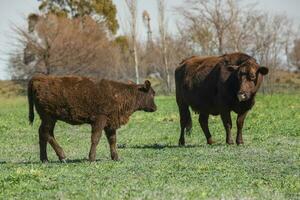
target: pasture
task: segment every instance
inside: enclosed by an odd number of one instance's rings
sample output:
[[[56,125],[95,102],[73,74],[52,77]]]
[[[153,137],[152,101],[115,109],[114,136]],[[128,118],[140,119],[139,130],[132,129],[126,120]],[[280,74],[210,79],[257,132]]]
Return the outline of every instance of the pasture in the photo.
[[[193,131],[191,136],[186,138],[187,147],[178,147],[179,131],[179,118],[175,98],[171,96],[160,96],[156,98],[158,109],[155,113],[138,112],[133,115],[129,123],[118,131],[117,138],[120,161],[111,161],[106,137],[103,135],[97,149],[97,162],[91,163],[86,160],[90,145],[90,127],[86,125],[82,126],[73,126],[59,122],[55,129],[55,136],[66,152],[68,163],[64,164],[59,162],[52,148],[48,145],[49,164],[42,164],[39,160],[38,133],[39,121],[37,116],[33,126],[29,126],[27,100],[23,97],[0,99],[0,199],[44,199],[48,198],[57,199],[300,199],[300,94],[287,95],[277,94],[263,96],[258,94],[255,107],[251,110],[246,119],[244,129],[244,146],[225,145],[225,131],[219,117],[210,117],[209,125],[214,139],[217,143],[211,146],[206,145],[206,141],[197,121],[197,115],[193,114]],[[233,136],[236,135],[236,127],[234,122]]]

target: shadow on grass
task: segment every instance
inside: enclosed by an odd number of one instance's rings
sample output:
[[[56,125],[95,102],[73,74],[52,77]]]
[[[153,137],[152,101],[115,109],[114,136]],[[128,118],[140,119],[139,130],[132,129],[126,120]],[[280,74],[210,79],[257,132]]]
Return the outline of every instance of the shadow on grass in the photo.
[[[65,164],[80,163],[91,163],[100,162],[107,161],[104,159],[96,159],[96,161],[94,162],[89,162],[89,160],[85,158],[81,159],[76,159],[68,160],[67,158],[66,163],[62,162],[58,160],[49,161],[45,163],[43,163],[40,161],[26,161],[16,162],[12,162],[0,161],[0,165],[3,164],[12,164],[23,165],[40,164],[46,165],[49,164],[63,164],[61,165]]]
[[[176,145],[160,144],[156,143],[154,144],[144,145],[140,145],[126,146],[126,144],[118,144],[118,148],[120,149],[124,149],[128,148],[133,149],[156,149],[160,150],[158,149],[171,148],[189,148],[202,147],[205,145],[188,145],[182,146]]]
[[[198,145],[192,144],[188,144],[184,146],[165,144],[153,143],[155,144],[137,145],[128,146],[125,144],[118,144],[118,149],[152,149],[156,150],[165,149],[187,148],[207,147],[213,148],[214,147],[221,146],[225,146],[221,143],[216,143],[212,145],[202,144],[196,144]],[[47,163],[43,163],[40,161],[29,161],[13,162],[1,161],[0,159],[0,165],[7,164],[27,165],[36,164],[45,164],[43,165],[52,164],[64,164],[81,163],[90,163],[87,158],[83,158],[81,159],[76,159],[66,160],[66,163],[64,163],[58,160],[48,161]],[[96,159],[96,161],[91,163],[103,162],[108,161],[112,161],[109,159]]]

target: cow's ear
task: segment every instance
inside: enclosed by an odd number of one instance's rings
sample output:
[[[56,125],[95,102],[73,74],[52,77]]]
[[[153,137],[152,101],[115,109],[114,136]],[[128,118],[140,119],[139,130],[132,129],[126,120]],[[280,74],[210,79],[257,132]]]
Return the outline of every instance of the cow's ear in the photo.
[[[259,73],[263,75],[264,75],[268,74],[269,70],[267,67],[261,66],[260,66],[258,70]]]
[[[228,65],[230,63],[230,59],[228,55],[227,54],[223,54],[225,55],[222,55],[223,61],[225,65]]]
[[[228,71],[232,72],[238,69],[239,67],[240,66],[232,65],[227,65],[226,67]]]
[[[148,92],[151,87],[151,82],[148,80],[146,80],[143,85],[142,84],[139,88],[139,90],[146,92]]]

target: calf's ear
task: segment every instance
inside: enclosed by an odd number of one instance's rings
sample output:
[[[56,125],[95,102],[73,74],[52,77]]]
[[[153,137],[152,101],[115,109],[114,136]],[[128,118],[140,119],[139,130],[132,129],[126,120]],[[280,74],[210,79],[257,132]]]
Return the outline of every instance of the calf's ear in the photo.
[[[142,84],[139,88],[139,90],[146,92],[148,92],[151,87],[151,82],[148,80],[146,80],[143,85]]]
[[[151,86],[151,82],[149,80],[145,80],[144,84],[146,89],[149,90]]]
[[[259,73],[263,75],[264,75],[268,74],[269,70],[267,67],[261,66],[260,66],[258,70]]]

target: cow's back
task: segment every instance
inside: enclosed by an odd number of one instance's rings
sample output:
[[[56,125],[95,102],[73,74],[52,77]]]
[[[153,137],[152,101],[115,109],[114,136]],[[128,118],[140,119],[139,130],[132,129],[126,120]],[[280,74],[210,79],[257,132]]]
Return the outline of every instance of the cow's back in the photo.
[[[179,67],[175,70],[176,93],[177,101],[181,101],[189,105],[196,111],[212,112],[215,113],[214,109],[214,105],[216,96],[217,84],[219,80],[220,73],[220,69],[217,64],[221,61],[221,57],[210,56],[212,57],[192,57],[183,61]]]

